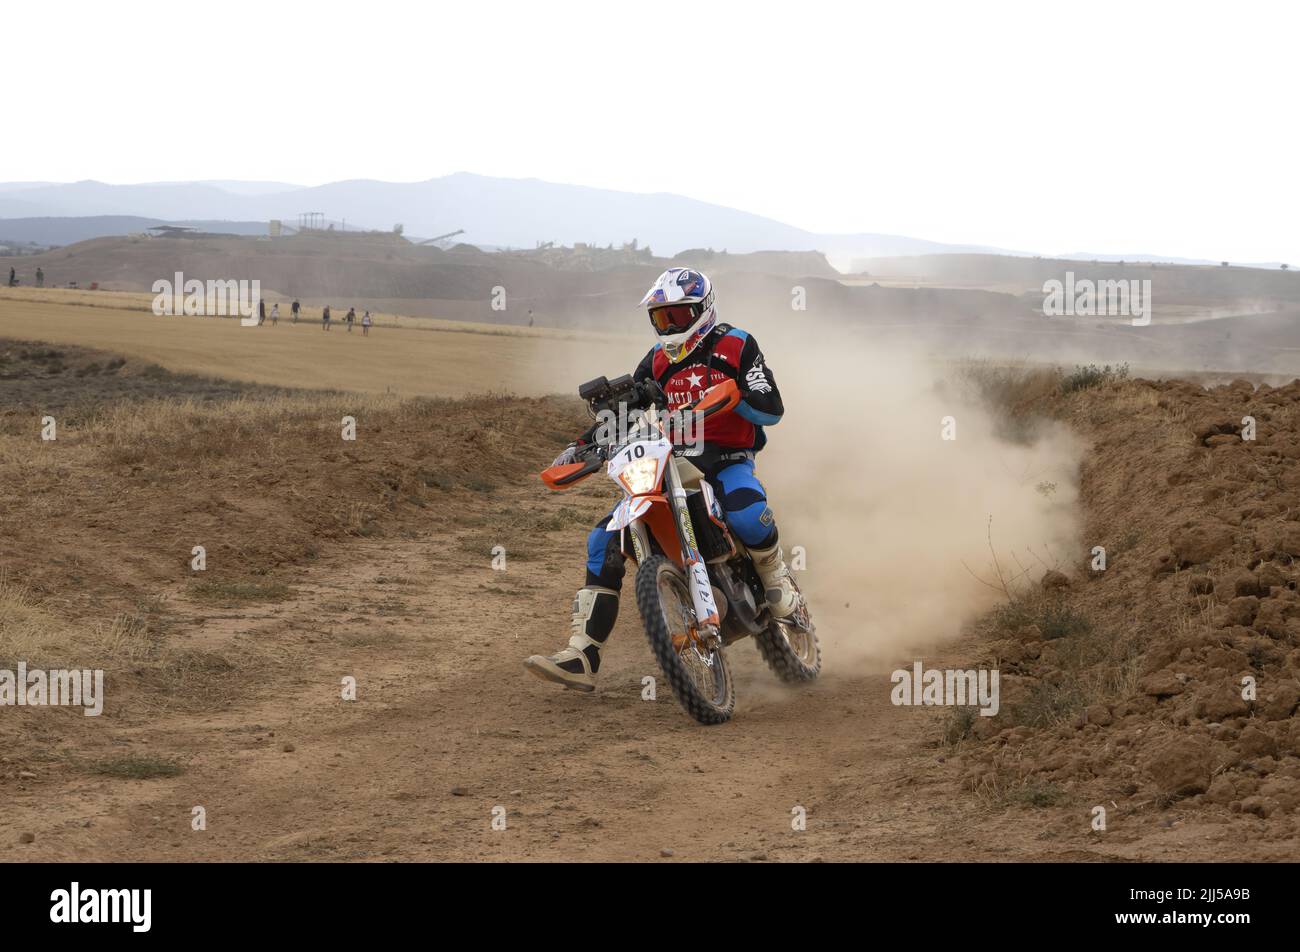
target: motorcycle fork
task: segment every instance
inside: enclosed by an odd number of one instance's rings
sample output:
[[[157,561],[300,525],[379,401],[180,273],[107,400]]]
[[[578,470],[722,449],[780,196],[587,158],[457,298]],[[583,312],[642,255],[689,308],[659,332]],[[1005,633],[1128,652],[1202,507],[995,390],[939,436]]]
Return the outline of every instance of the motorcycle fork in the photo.
[[[670,458],[664,474],[664,494],[669,502],[682,548],[682,556],[697,623],[697,637],[708,649],[721,646],[719,615],[706,564],[700,554],[686,501],[686,492],[676,468],[675,460]]]

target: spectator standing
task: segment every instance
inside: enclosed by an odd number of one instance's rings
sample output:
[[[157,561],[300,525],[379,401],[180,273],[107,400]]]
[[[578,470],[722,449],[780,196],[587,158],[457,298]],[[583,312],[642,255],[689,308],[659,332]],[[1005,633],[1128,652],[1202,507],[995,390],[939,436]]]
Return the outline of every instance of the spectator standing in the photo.
[[[271,314],[271,318],[273,326],[278,324],[279,311],[278,302],[273,304]]]
[[[292,322],[296,324],[298,320],[300,308],[299,302],[296,297],[291,304]]]
[[[328,304],[324,306],[322,313],[322,322],[323,330],[328,331],[330,328],[330,309]]]
[[[363,336],[367,336],[372,323],[371,315],[368,309],[364,312],[361,323],[363,330]]]
[[[345,317],[348,333],[352,332],[356,316],[354,307],[350,307]]]
[[[266,318],[265,301],[259,297],[258,302],[258,326],[264,325]]]
[[[42,268],[38,266],[35,274],[36,282],[36,287],[41,288],[44,286],[44,273]]]

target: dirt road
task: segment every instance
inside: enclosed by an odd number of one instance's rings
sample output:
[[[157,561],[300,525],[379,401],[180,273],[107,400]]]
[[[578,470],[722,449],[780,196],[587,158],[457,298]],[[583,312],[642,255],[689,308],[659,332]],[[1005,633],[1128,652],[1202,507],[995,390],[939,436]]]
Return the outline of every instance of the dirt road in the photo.
[[[186,770],[174,778],[105,780],[54,762],[8,792],[0,839],[12,843],[30,831],[36,841],[10,852],[12,858],[116,860],[660,860],[664,855],[691,860],[1166,858],[1269,849],[1221,827],[1182,825],[1150,814],[1112,825],[1104,839],[1089,831],[1086,805],[995,807],[957,789],[953,763],[934,745],[938,719],[930,710],[892,707],[887,674],[846,672],[828,655],[823,681],[799,693],[778,687],[747,642],[733,647],[740,702],[732,723],[706,729],[689,720],[662,684],[655,701],[642,700],[642,677],[657,675],[633,610],[620,617],[595,696],[580,696],[530,678],[519,664],[524,655],[560,645],[582,534],[568,527],[546,534],[527,555],[494,572],[489,553],[466,560],[464,536],[356,542],[334,547],[290,578],[292,597],[269,606],[214,609],[175,597],[169,606],[183,618],[172,637],[187,648],[260,658],[229,706],[207,705],[201,718],[183,707],[120,718],[111,711],[83,739],[79,755],[144,754],[179,758]],[[356,677],[356,701],[341,700],[341,681]],[[807,830],[791,828],[796,806],[807,809]],[[206,830],[191,829],[195,806],[205,809]],[[505,808],[506,830],[492,829],[495,808]],[[530,487],[508,503],[537,504]]]

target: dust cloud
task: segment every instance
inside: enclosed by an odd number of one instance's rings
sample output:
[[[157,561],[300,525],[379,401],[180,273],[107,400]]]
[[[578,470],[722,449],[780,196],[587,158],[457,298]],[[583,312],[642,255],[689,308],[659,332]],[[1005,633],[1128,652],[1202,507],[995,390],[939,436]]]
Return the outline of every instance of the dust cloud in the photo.
[[[920,650],[959,635],[963,625],[1002,597],[979,580],[997,582],[990,542],[1006,578],[1027,571],[1026,580],[1035,582],[1046,570],[1080,563],[1077,472],[1083,447],[1064,425],[1044,422],[1015,442],[1001,435],[999,411],[986,405],[959,369],[904,350],[876,350],[837,335],[833,342],[766,338],[762,343],[785,400],[786,418],[769,432],[769,446],[759,455],[757,472],[767,487],[789,562],[801,546],[807,566],[797,575],[815,613],[829,673],[847,667],[858,673],[873,663],[893,667],[901,652]],[[953,417],[956,439],[943,440],[943,418]]]
[[[1001,597],[979,580],[996,581],[988,536],[1007,578],[1023,573],[1034,582],[1048,569],[1077,565],[1082,558],[1076,512],[1078,463],[1083,449],[1065,426],[1043,422],[1029,440],[1012,441],[999,434],[1000,412],[986,405],[958,367],[894,345],[884,350],[863,335],[838,333],[826,325],[794,333],[788,324],[755,315],[742,324],[756,335],[783,395],[786,417],[768,430],[769,442],[756,461],[776,517],[788,561],[794,562],[801,547],[805,564],[797,576],[811,603],[826,658],[826,672],[861,673],[894,667],[902,655],[957,637],[964,625]],[[643,336],[574,342],[533,366],[530,383],[554,392],[575,393],[581,380],[630,372],[654,340],[648,328]],[[954,417],[956,440],[941,439],[942,418]]]

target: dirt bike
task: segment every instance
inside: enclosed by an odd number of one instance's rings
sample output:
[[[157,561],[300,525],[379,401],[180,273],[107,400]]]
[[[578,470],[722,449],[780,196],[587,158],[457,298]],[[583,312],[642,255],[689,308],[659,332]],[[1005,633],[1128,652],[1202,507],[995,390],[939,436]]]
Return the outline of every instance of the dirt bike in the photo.
[[[782,681],[796,683],[814,681],[821,667],[816,632],[803,596],[791,617],[779,620],[771,614],[761,580],[743,543],[730,532],[711,486],[690,460],[691,444],[681,440],[684,420],[699,426],[710,416],[732,411],[741,399],[735,382],[729,380],[708,390],[700,400],[676,410],[677,425],[664,419],[661,410],[669,402],[655,380],[635,381],[627,374],[612,381],[602,376],[582,385],[578,391],[595,417],[625,421],[621,427],[597,427],[595,441],[579,447],[574,461],[543,470],[541,480],[552,490],[568,489],[603,467],[624,493],[606,528],[620,533],[620,550],[636,562],[635,597],[649,644],[677,699],[692,717],[705,725],[726,722],[736,706],[734,686],[724,649],[740,639],[752,636],[763,659]]]

